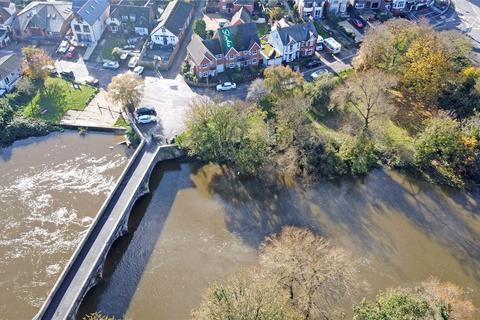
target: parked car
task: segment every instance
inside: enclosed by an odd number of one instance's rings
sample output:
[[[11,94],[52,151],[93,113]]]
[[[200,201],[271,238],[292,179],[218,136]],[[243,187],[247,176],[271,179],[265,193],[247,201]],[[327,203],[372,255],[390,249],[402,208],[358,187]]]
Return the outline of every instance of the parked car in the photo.
[[[306,65],[306,67],[310,69],[313,68],[320,66],[322,64],[320,60],[318,59],[313,59],[309,61]]]
[[[354,18],[349,21],[356,27],[360,29],[364,28],[364,24],[360,19]]]
[[[219,91],[227,91],[232,90],[236,88],[236,84],[231,82],[227,82],[220,84],[216,86],[216,90]]]
[[[68,41],[64,40],[63,40],[57,50],[57,53],[62,54],[66,53],[69,47],[70,46]]]
[[[131,68],[135,68],[137,65],[138,61],[138,57],[135,56],[133,57],[129,60],[128,67]]]
[[[136,74],[140,76],[143,72],[144,71],[144,67],[142,66],[136,66],[133,71]]]
[[[140,115],[142,116],[138,116],[137,121],[141,124],[146,124],[156,122],[156,117],[153,115]]]
[[[67,59],[71,59],[76,55],[76,51],[75,47],[71,46],[64,55],[65,58]]]
[[[99,87],[99,80],[91,76],[89,76],[85,79],[85,83],[88,85],[96,87]]]
[[[74,71],[62,71],[61,73],[60,71],[60,76],[65,79],[68,80],[73,81],[75,80],[75,76],[73,72]]]
[[[123,49],[135,49],[136,46],[134,45],[125,45],[124,44]]]
[[[129,53],[128,51],[123,51],[119,58],[121,61],[125,61],[128,57]]]
[[[108,69],[118,69],[119,67],[119,63],[115,61],[105,61],[103,64],[103,68]]]
[[[156,111],[154,107],[152,106],[142,106],[144,107],[137,108],[136,111],[137,116],[144,115],[156,115]]]
[[[326,70],[322,69],[323,70],[318,70],[312,73],[311,75],[311,79],[314,80],[315,80],[322,75],[327,74],[331,73],[330,72]]]
[[[56,66],[50,65],[45,65],[47,66],[43,66],[42,69],[43,70],[47,71],[51,76],[55,76],[59,74],[58,73],[55,67]]]

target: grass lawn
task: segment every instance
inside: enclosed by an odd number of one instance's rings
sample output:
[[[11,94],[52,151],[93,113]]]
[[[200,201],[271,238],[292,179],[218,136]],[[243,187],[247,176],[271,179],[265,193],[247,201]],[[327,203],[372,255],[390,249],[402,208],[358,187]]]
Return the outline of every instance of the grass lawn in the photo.
[[[122,38],[107,38],[109,39],[105,39],[105,43],[103,44],[102,55],[103,59],[111,60],[115,60],[112,54],[112,50],[116,47],[123,47],[124,44],[125,46],[125,40]]]
[[[120,114],[117,119],[114,125],[116,127],[121,127],[128,128],[130,124],[129,123],[124,117]]]
[[[35,118],[39,118],[51,121],[58,124],[68,110],[84,110],[89,101],[93,98],[97,91],[95,88],[88,86],[81,85],[77,88],[73,88],[72,83],[60,78],[54,77],[48,77],[45,81],[42,87],[37,89],[37,92],[33,95],[31,99],[19,107],[23,115]]]
[[[260,24],[256,24],[257,30],[257,31],[259,38],[260,38],[269,32],[269,28],[267,23],[258,23]]]

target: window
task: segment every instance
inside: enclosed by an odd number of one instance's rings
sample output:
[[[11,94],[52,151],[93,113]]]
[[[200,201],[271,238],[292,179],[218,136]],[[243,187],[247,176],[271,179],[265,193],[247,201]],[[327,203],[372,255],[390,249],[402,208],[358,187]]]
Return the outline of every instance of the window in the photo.
[[[235,66],[235,64],[234,63],[230,63],[228,66],[230,67],[228,68],[234,68]]]
[[[257,54],[257,50],[252,50],[251,53],[251,55],[256,55]]]
[[[129,18],[131,22],[135,22],[136,20],[136,16],[134,14],[130,14]]]
[[[204,68],[208,67],[208,63],[203,63],[202,62],[201,67]]]
[[[113,32],[117,32],[118,30],[118,26],[114,24],[112,24],[111,27],[111,31]]]
[[[83,31],[86,33],[90,33],[90,29],[89,26],[85,25],[83,27]]]
[[[200,77],[207,77],[208,76],[207,72],[201,72],[200,75]]]
[[[220,59],[224,56],[222,54],[218,54],[215,56],[217,59]]]
[[[289,47],[289,50],[292,51],[293,49],[293,45],[292,43]]]
[[[9,84],[10,81],[8,77],[6,77],[5,80],[6,84]]]
[[[122,19],[123,22],[127,22],[128,20],[128,16],[126,15],[122,15],[121,19]]]
[[[175,41],[175,36],[170,36],[170,39],[172,42]]]
[[[375,2],[371,4],[371,8],[374,9],[380,8],[379,7],[379,3],[377,2]]]
[[[77,24],[74,25],[74,30],[77,32],[81,32],[81,26]]]
[[[254,58],[251,60],[251,64],[256,64],[257,63],[257,59],[255,58]]]

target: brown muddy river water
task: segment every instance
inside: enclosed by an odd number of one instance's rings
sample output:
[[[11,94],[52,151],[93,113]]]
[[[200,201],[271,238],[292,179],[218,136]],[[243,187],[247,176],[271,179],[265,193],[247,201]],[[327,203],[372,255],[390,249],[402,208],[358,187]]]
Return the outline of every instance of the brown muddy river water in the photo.
[[[97,133],[89,133],[85,136],[81,136],[75,131],[68,131],[61,133],[54,133],[44,137],[27,139],[17,142],[11,147],[0,150],[0,315],[0,319],[30,319],[35,315],[105,199],[112,188],[128,160],[125,147],[116,145],[123,137]]]
[[[116,242],[107,259],[103,281],[89,292],[81,307],[78,317],[96,310],[127,319],[188,319],[191,309],[198,306],[203,291],[211,281],[221,280],[244,267],[256,263],[256,249],[267,234],[279,231],[284,224],[308,227],[349,250],[362,262],[361,274],[370,284],[370,290],[365,294],[372,296],[380,289],[424,280],[433,275],[443,280],[448,280],[469,289],[476,305],[480,306],[480,192],[466,193],[442,189],[397,173],[377,170],[362,180],[345,179],[334,182],[322,182],[308,189],[281,183],[263,183],[257,180],[241,181],[236,176],[213,165],[201,166],[197,164],[166,162],[158,165],[153,174],[150,184],[152,192],[139,200],[133,210],[129,227],[131,232]]]

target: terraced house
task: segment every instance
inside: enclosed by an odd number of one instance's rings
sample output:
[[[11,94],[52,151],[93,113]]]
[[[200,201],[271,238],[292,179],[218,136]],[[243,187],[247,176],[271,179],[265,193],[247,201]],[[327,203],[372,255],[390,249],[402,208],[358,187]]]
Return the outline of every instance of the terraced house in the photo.
[[[239,69],[249,67],[257,67],[261,60],[261,45],[258,37],[255,23],[246,23],[218,29],[213,39],[202,40],[199,36],[194,35],[187,48],[188,52],[187,60],[197,77],[202,78],[211,76],[215,76],[219,73],[223,72],[227,69]]]

